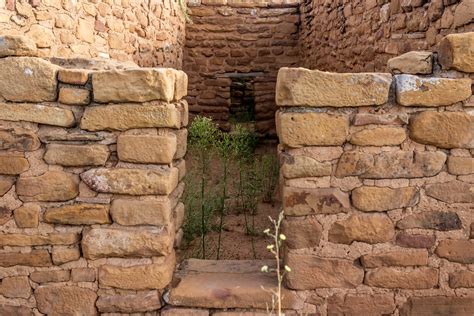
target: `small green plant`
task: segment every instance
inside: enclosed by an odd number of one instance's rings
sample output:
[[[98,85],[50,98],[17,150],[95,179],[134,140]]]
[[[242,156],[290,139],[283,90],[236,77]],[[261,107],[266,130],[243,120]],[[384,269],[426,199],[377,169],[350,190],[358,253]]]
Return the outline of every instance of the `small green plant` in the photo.
[[[279,215],[278,219],[269,218],[273,226],[273,232],[269,229],[264,230],[264,233],[272,239],[273,243],[268,245],[267,248],[274,256],[276,264],[276,268],[270,268],[266,265],[261,268],[261,271],[267,273],[276,272],[277,276],[277,290],[272,289],[266,290],[272,292],[272,302],[271,309],[267,304],[267,311],[271,316],[276,311],[278,316],[282,316],[282,302],[283,298],[282,291],[282,287],[284,276],[292,270],[286,264],[282,269],[281,264],[281,250],[286,237],[281,231],[281,223],[284,217],[283,210]]]

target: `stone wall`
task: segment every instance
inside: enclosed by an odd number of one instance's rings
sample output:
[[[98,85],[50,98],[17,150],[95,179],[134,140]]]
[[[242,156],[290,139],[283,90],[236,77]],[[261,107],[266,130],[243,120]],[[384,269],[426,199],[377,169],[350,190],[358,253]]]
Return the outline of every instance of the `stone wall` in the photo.
[[[175,265],[174,243],[178,244],[182,234],[181,226],[184,215],[184,205],[178,202],[184,186],[182,181],[185,171],[187,104],[182,98],[186,95],[187,77],[184,72],[168,68],[147,68],[129,67],[120,63],[55,60],[61,62],[62,67],[36,56],[36,44],[26,37],[1,36],[0,52],[0,161],[0,315],[9,315],[94,315],[98,313],[132,313],[158,310],[161,306],[161,293],[171,280]],[[100,68],[108,70],[91,70],[86,67]],[[74,62],[80,62],[78,68],[74,68]]]
[[[274,99],[276,75],[279,68],[297,65],[299,59],[297,46],[299,17],[297,5],[299,1],[249,1],[229,0],[207,1],[188,2],[192,24],[187,24],[184,63],[183,69],[189,76],[189,97],[190,113],[203,113],[216,119],[224,128],[228,128],[229,108],[231,104],[230,89],[232,80],[229,74],[234,73],[250,74],[253,79],[255,106],[256,130],[262,134],[274,134],[274,113],[276,109]]]
[[[92,1],[32,0],[0,0],[0,35],[24,35],[34,41],[39,49],[38,54],[42,57],[109,57],[116,60],[126,61],[133,61],[141,66],[147,67],[160,66],[181,68],[183,52],[185,22],[182,9],[178,0],[148,0],[144,1],[136,0],[96,0]]]
[[[437,59],[431,54],[412,52],[389,62],[394,73],[331,73],[301,68],[282,68],[278,75],[276,101],[280,107],[276,115],[277,130],[280,142],[282,200],[285,214],[284,230],[288,239],[285,262],[293,271],[287,275],[287,287],[298,291],[323,315],[469,315],[474,309],[474,157],[474,99],[472,95],[474,33],[449,35],[442,41]]]
[[[470,0],[339,0],[335,1],[317,0],[304,0],[300,6],[301,18],[300,44],[302,53],[301,65],[307,68],[330,71],[347,72],[374,71],[386,71],[386,63],[389,58],[413,50],[433,50],[444,36],[451,33],[470,32],[474,31],[474,1]]]

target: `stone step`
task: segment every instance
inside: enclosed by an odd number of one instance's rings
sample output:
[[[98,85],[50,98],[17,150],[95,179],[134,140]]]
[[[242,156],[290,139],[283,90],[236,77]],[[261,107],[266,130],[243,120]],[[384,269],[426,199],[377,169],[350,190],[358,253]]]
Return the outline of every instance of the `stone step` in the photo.
[[[272,309],[272,297],[271,290],[277,289],[277,278],[275,273],[264,273],[260,270],[262,266],[267,265],[271,267],[275,265],[273,261],[265,260],[210,260],[188,259],[181,264],[177,272],[171,289],[168,296],[169,304],[176,306],[189,307],[216,308],[216,309],[235,308]],[[282,304],[284,309],[298,310],[302,308],[303,300],[294,292],[283,288],[283,297]]]

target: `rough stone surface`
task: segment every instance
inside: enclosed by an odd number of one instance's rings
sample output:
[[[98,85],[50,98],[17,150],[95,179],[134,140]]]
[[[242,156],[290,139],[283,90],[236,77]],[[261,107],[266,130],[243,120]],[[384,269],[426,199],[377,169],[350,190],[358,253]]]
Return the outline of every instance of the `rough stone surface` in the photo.
[[[412,234],[405,232],[399,232],[396,237],[396,243],[398,246],[410,248],[431,248],[435,245],[436,239],[435,235],[430,235]]]
[[[181,124],[180,121],[180,111],[172,104],[166,104],[159,102],[147,103],[138,105],[134,104],[127,104],[100,106],[90,106],[86,108],[81,120],[81,128],[89,131],[112,130],[125,130],[135,128],[162,127],[179,128]]]
[[[438,269],[429,267],[405,268],[403,269],[387,267],[382,267],[367,272],[365,278],[364,283],[370,286],[385,288],[414,289],[427,289],[435,287],[438,285]]]
[[[35,134],[30,131],[19,128],[14,128],[10,129],[0,129],[0,149],[5,150],[9,150],[9,149],[21,151],[34,151],[40,147],[40,143],[38,138]]]
[[[110,214],[114,222],[120,225],[128,226],[143,225],[149,225],[162,226],[169,225],[171,221],[171,204],[169,199],[157,200],[141,200],[117,199],[113,199],[110,210]]]
[[[134,230],[108,229],[94,228],[84,234],[82,241],[82,251],[85,258],[93,260],[106,257],[141,257],[164,256],[170,254],[171,248],[173,244],[173,235],[166,230]]]
[[[398,145],[404,142],[406,138],[406,133],[404,128],[398,127],[380,127],[372,129],[366,129],[355,133],[351,135],[350,142],[355,145],[364,146],[391,146]]]
[[[424,266],[428,265],[428,252],[425,250],[409,250],[405,251],[395,251],[380,253],[365,255],[361,257],[361,261],[362,265],[366,268],[374,268],[388,266]]]
[[[352,261],[343,259],[332,259],[320,258],[314,255],[294,254],[290,252],[286,257],[286,264],[291,267],[292,273],[287,274],[286,278],[287,286],[292,289],[303,290],[308,290],[320,288],[353,288],[362,283],[364,276],[363,269],[355,266]]]
[[[54,264],[59,265],[69,262],[79,260],[81,256],[81,254],[78,248],[74,247],[75,248],[60,248],[54,247],[53,249],[52,256],[52,260]]]
[[[29,168],[29,164],[27,160],[23,156],[11,155],[0,155],[0,174],[7,175],[18,175],[28,170]]]
[[[30,278],[33,282],[38,283],[64,282],[68,281],[70,278],[70,274],[69,270],[52,270],[50,271],[35,271],[30,274]]]
[[[89,104],[90,100],[90,91],[85,89],[68,87],[61,87],[59,91],[58,102],[61,103],[71,105],[85,105]]]
[[[38,235],[31,235],[19,233],[13,233],[11,234],[6,234],[0,235],[0,246],[16,246],[20,247],[31,246],[58,245],[66,245],[73,244],[78,242],[80,236],[74,233],[53,233]]]
[[[350,244],[354,241],[358,241],[372,244],[390,241],[394,236],[395,232],[393,223],[387,215],[383,214],[364,214],[358,215],[354,214],[346,220],[338,221],[330,228],[328,237],[329,241],[336,243]]]
[[[329,146],[342,145],[345,141],[348,134],[349,125],[349,121],[347,117],[322,113],[309,112],[305,113],[301,112],[282,112],[278,111],[276,115],[276,121],[277,131],[281,144],[289,147],[296,148],[304,146]]]
[[[358,295],[348,294],[346,295],[334,295],[328,298],[328,316],[345,315],[388,315],[393,313],[396,307],[393,296],[388,294]]]
[[[427,195],[441,201],[448,203],[474,203],[474,184],[454,180],[449,182],[433,184],[426,187],[425,191]]]
[[[4,176],[0,176],[0,197],[6,194],[11,188],[15,182],[15,178],[13,177]]]
[[[420,228],[425,229],[431,229],[443,231],[457,230],[462,228],[462,223],[459,217],[456,213],[452,212],[434,211],[427,211],[415,214],[405,217],[398,222],[397,223],[397,228],[402,229]]]
[[[472,311],[474,308],[474,300],[470,297],[458,297],[436,296],[431,296],[427,297],[410,297],[404,305],[400,309],[400,316],[416,316],[425,314],[432,315],[445,315],[468,316],[472,315]]]
[[[332,166],[330,162],[321,162],[311,157],[302,155],[285,155],[283,166],[281,168],[282,175],[286,178],[291,178],[314,177],[327,176],[331,175],[332,171]]]
[[[58,108],[53,106],[46,106],[38,104],[18,103],[15,104],[11,103],[0,103],[0,120],[15,121],[26,121],[49,125],[68,127],[74,125],[75,121],[73,113],[71,110]]]
[[[317,106],[321,107],[330,106],[336,107],[380,105],[387,102],[388,98],[388,94],[392,79],[390,74],[376,73],[363,73],[345,74],[322,72],[318,70],[311,70],[300,68],[286,68],[284,67],[279,70],[278,75],[276,93],[276,103],[280,106]]]
[[[66,201],[75,198],[78,194],[78,176],[60,171],[49,171],[40,176],[28,177],[21,177],[17,180],[16,187],[16,191],[22,200],[51,201]]]
[[[366,212],[377,211],[386,211],[401,208],[411,207],[417,204],[419,200],[419,195],[416,187],[389,188],[387,187],[371,187],[365,186],[354,189],[351,196],[353,205],[358,209]]]
[[[450,34],[443,38],[439,44],[438,53],[438,60],[444,69],[454,69],[465,72],[474,72],[474,32],[468,32],[470,33],[454,34]]]
[[[448,162],[447,164],[449,173],[457,175],[464,175],[473,174],[474,172],[474,158],[470,157],[461,157],[451,156],[448,158]]]
[[[56,78],[58,67],[42,59],[34,57],[8,57],[0,59],[0,68],[2,71],[0,74],[0,96],[9,101],[18,102],[42,102],[55,101],[57,92],[56,93],[57,83]]]
[[[42,313],[50,315],[75,315],[79,314],[86,315],[97,315],[95,303],[97,296],[94,290],[73,286],[68,286],[64,287],[49,285],[47,286],[41,286],[36,289],[34,294],[37,302],[38,310]]]
[[[96,144],[90,145],[49,144],[47,144],[44,160],[49,164],[56,164],[66,166],[100,166],[105,164],[109,156],[109,151],[107,145],[100,145]]]
[[[30,308],[23,306],[19,306],[7,305],[3,304],[1,305],[0,306],[0,315],[6,315],[25,316],[34,316],[33,312]]]
[[[120,135],[117,140],[117,151],[119,159],[123,161],[138,163],[147,163],[162,164],[171,163],[175,155],[177,148],[177,138],[173,133],[168,135]]]
[[[465,270],[463,271],[459,271],[451,273],[449,277],[449,284],[451,288],[474,288],[474,271]]]
[[[14,219],[17,226],[21,228],[34,228],[38,227],[39,221],[39,215],[42,208],[37,204],[24,204],[24,205],[14,210]]]
[[[96,269],[90,268],[77,268],[71,270],[71,280],[74,282],[94,282],[96,279]]]
[[[408,74],[431,74],[433,66],[433,53],[426,51],[411,51],[406,53],[388,60],[387,65],[391,72],[395,74],[403,73]]]
[[[103,313],[131,313],[144,312],[156,310],[160,309],[161,307],[160,295],[158,291],[150,291],[141,293],[124,295],[115,295],[99,296],[99,297],[96,303],[98,310]]]
[[[283,208],[286,216],[301,216],[315,214],[328,214],[346,212],[350,209],[349,195],[336,188],[305,189],[289,187],[283,187]]]
[[[8,267],[17,265],[21,265],[35,267],[46,267],[52,265],[51,258],[47,250],[33,250],[28,253],[15,253],[11,252],[7,253],[0,253],[0,266],[4,267]]]
[[[474,116],[463,112],[439,112],[427,111],[419,114],[410,120],[410,137],[417,142],[424,144],[433,145],[442,148],[474,148]]]
[[[110,223],[108,212],[109,206],[101,204],[73,204],[54,208],[50,208],[46,210],[43,216],[44,221],[48,223],[68,225],[83,225],[106,224]]]
[[[0,38],[0,58],[12,56],[35,56],[37,52],[36,44],[30,39],[24,36],[12,35],[2,35]]]
[[[444,258],[450,261],[468,264],[474,264],[474,240],[460,240],[448,239],[441,241],[436,249],[436,253],[439,257]]]
[[[288,248],[292,249],[311,248],[318,246],[322,235],[322,226],[316,219],[312,217],[308,217],[303,220],[286,220],[282,222],[282,231],[287,238],[285,244]]]
[[[471,88],[471,79],[466,78],[462,79],[430,78],[426,78],[410,75],[395,75],[396,85],[396,91],[397,101],[400,105],[407,106],[447,106],[465,100],[470,97],[472,93]]]
[[[158,169],[127,169],[123,168],[111,169],[101,168],[88,170],[80,175],[82,179],[91,189],[98,192],[122,194],[135,195],[142,195],[159,194],[163,195],[171,193],[177,185],[178,181],[178,169],[165,167]]]
[[[58,80],[64,83],[72,84],[77,85],[83,85],[87,83],[89,76],[89,72],[88,70],[78,69],[60,69],[58,72]]]
[[[31,295],[31,287],[28,280],[28,276],[18,276],[12,277],[3,278],[0,287],[0,294],[8,298],[21,298],[28,299]]]

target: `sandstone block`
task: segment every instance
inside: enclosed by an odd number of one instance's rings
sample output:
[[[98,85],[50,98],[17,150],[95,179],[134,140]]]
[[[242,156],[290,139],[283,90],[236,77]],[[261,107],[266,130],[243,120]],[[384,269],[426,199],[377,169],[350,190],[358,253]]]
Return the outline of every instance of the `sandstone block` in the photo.
[[[24,306],[17,306],[2,304],[0,307],[0,315],[6,315],[25,316],[34,316],[32,309]]]
[[[456,213],[452,212],[434,211],[429,212],[424,212],[410,215],[400,220],[397,224],[397,228],[402,229],[420,228],[425,229],[430,229],[444,231],[456,230],[462,228],[462,223],[459,217]]]
[[[364,284],[375,287],[398,289],[429,289],[438,286],[438,269],[429,267],[407,268],[402,269],[389,267],[381,267],[367,272],[365,277]]]
[[[362,130],[351,135],[350,142],[355,145],[364,146],[394,146],[399,145],[405,141],[406,137],[406,133],[404,128],[398,127],[378,127],[378,128]]]
[[[314,255],[294,254],[290,252],[286,258],[286,263],[293,271],[286,275],[287,286],[292,289],[299,290],[310,290],[320,288],[354,288],[363,282],[364,274],[363,269],[356,267],[351,260],[339,259],[330,259],[320,258]]]
[[[428,265],[428,254],[427,250],[410,250],[406,251],[394,251],[375,254],[371,254],[362,256],[361,259],[362,265],[366,268],[375,268],[387,266],[424,266]]]
[[[16,225],[20,228],[34,228],[38,227],[39,221],[39,215],[42,208],[37,204],[24,204],[24,205],[14,210],[14,218]]]
[[[83,225],[106,224],[110,223],[108,212],[109,206],[101,204],[73,204],[71,205],[65,205],[60,207],[50,208],[46,210],[43,216],[44,221],[48,223],[68,225]]]
[[[454,272],[449,275],[449,284],[451,288],[474,288],[474,271],[464,270],[465,271],[460,271]]]
[[[37,52],[36,44],[30,39],[24,36],[12,35],[0,35],[0,58],[12,56],[35,56]]]
[[[89,187],[98,192],[122,194],[135,195],[149,195],[153,194],[160,195],[166,195],[171,193],[178,184],[178,168],[173,168],[163,167],[159,169],[127,169],[123,168],[111,169],[101,168],[89,170],[81,174],[81,178]]]
[[[346,296],[336,294],[328,298],[328,316],[345,315],[386,315],[393,314],[396,307],[393,296],[389,294],[358,295],[350,294],[344,295]]]
[[[474,240],[459,240],[449,239],[441,241],[436,249],[436,253],[439,257],[444,258],[450,261],[462,263],[467,264],[474,264]]]
[[[436,112],[429,111],[420,113],[410,120],[410,137],[417,142],[436,146],[442,148],[474,148],[474,116],[463,112]]]
[[[70,285],[66,286],[58,286],[48,285],[46,286],[39,286],[34,293],[37,304],[38,310],[42,313],[50,315],[97,315],[95,304],[97,297],[95,291],[88,289]]]
[[[308,217],[302,220],[291,220],[287,219],[282,222],[282,231],[287,238],[285,244],[288,248],[292,249],[311,248],[318,246],[322,235],[322,226],[314,217]]]
[[[94,282],[96,279],[96,269],[92,268],[77,268],[71,270],[71,280],[74,282]]]
[[[430,296],[428,297],[410,297],[404,305],[400,309],[400,316],[417,316],[425,314],[430,315],[445,315],[468,316],[472,314],[471,312],[474,308],[474,300],[470,297],[457,297],[435,296]]]
[[[188,133],[187,129],[181,129],[173,132],[175,133],[177,140],[177,145],[176,152],[174,158],[174,159],[178,159],[182,158],[186,155],[187,149],[187,145]]]
[[[0,246],[16,246],[20,247],[33,246],[56,245],[64,245],[75,244],[80,240],[80,236],[74,233],[51,233],[40,235],[32,235],[17,233],[13,233],[11,234],[6,234],[0,235]]]
[[[0,287],[0,294],[8,298],[21,298],[28,299],[31,295],[32,291],[27,276],[16,276],[14,277],[9,277],[3,278]]]
[[[331,175],[332,170],[332,166],[330,162],[321,162],[311,157],[302,155],[285,155],[281,171],[285,178],[293,178],[314,177],[327,176]]]
[[[472,93],[471,88],[471,79],[466,78],[462,79],[432,78],[424,78],[412,75],[395,75],[396,85],[396,96],[398,104],[405,106],[447,106],[465,100],[470,97]]]
[[[286,216],[301,216],[315,214],[329,214],[347,212],[350,208],[349,195],[336,188],[329,188],[307,189],[288,187],[283,187],[283,208]]]
[[[79,194],[78,187],[79,181],[77,176],[60,171],[49,171],[40,176],[26,177],[21,177],[17,180],[16,187],[16,191],[22,200],[49,201],[66,201],[74,198]]]
[[[466,32],[468,33],[450,34],[443,38],[438,47],[438,60],[444,69],[455,69],[464,72],[474,72],[474,32]]]
[[[79,249],[75,247],[71,248],[57,247],[53,247],[52,256],[52,260],[55,265],[60,265],[69,262],[79,260],[81,256]]]
[[[41,104],[13,103],[0,103],[0,120],[15,121],[15,122],[22,121],[32,122],[36,123],[66,127],[71,127],[75,122],[74,116],[72,111],[67,109],[62,109],[57,107],[40,105]]]
[[[332,73],[300,68],[288,68],[284,67],[279,69],[276,90],[276,103],[280,106],[307,106],[324,107],[328,106],[337,107],[348,107],[378,105],[386,103],[388,99],[388,94],[392,79],[391,74],[377,73]]]
[[[159,263],[144,265],[139,265],[128,267],[123,267],[108,265],[103,265],[99,267],[99,284],[100,288],[107,287],[134,290],[148,290],[163,289],[171,282],[173,273],[175,268],[175,259],[174,255],[170,255],[166,259],[164,263]]]
[[[56,78],[58,67],[40,58],[32,57],[7,57],[0,59],[0,68],[2,71],[0,74],[0,96],[9,101],[18,102],[34,102],[55,101],[56,97],[57,82]]]
[[[416,187],[388,188],[390,187],[373,187],[366,186],[362,187],[358,187],[352,191],[352,202],[354,206],[360,210],[368,212],[377,211],[385,211],[402,208],[411,207],[417,204],[419,200],[419,194]]]
[[[338,221],[333,224],[329,231],[328,240],[335,243],[351,244],[354,241],[358,241],[372,244],[390,241],[394,236],[395,232],[393,223],[387,215],[383,214],[366,214],[356,215],[354,214],[346,220]]]
[[[208,316],[210,315],[208,310],[206,309],[181,308],[169,307],[161,310],[161,316]],[[218,315],[218,312],[214,314]],[[257,316],[259,315],[254,315]]]
[[[87,83],[89,75],[89,71],[88,70],[78,69],[60,69],[58,72],[58,80],[64,83],[78,85],[84,85]]]
[[[39,148],[41,144],[37,136],[33,133],[29,131],[18,128],[12,129],[0,129],[0,150],[8,150],[10,149],[20,151],[33,151]]]
[[[1,176],[0,174],[0,197],[6,194],[11,188],[15,182],[15,177]]]
[[[441,201],[449,203],[474,203],[474,184],[454,180],[449,182],[441,183],[434,184],[426,186],[425,193],[429,196]]]
[[[411,51],[396,57],[389,59],[387,65],[391,72],[395,74],[405,73],[406,74],[432,74],[432,64],[433,56],[432,52],[424,51]]]
[[[0,155],[0,174],[9,175],[18,175],[28,170],[29,169],[29,165],[28,160],[23,157],[24,156],[10,155]]]
[[[339,161],[335,173],[336,177],[358,176],[362,178],[382,179],[401,178],[408,178],[429,177],[438,174],[442,169],[446,160],[446,154],[440,151],[432,152],[405,151],[383,152],[376,154],[364,153],[355,151],[344,152]]]
[[[9,267],[18,265],[20,266],[41,267],[52,266],[51,258],[47,250],[33,250],[28,253],[0,253],[0,266],[5,267]]]
[[[108,229],[102,229],[99,228],[91,230],[84,234],[82,241],[82,251],[85,258],[93,260],[106,257],[142,257],[165,256],[171,253],[173,241],[173,235],[165,229],[134,230]]]
[[[156,102],[137,105],[138,104],[127,104],[100,106],[91,106],[86,108],[81,120],[81,129],[92,131],[111,130],[126,130],[134,128],[161,127],[179,128],[181,124],[180,112],[175,105]]]
[[[69,270],[53,270],[49,271],[35,271],[30,274],[30,278],[33,282],[38,283],[43,283],[64,282],[69,281],[70,275],[70,274]]]
[[[278,136],[281,144],[289,147],[296,148],[306,146],[333,146],[342,145],[345,141],[348,134],[349,126],[349,121],[348,117],[312,112],[284,112],[278,111],[276,114],[276,123]]]
[[[175,100],[179,100],[183,98],[187,95],[188,91],[188,78],[187,74],[183,71],[179,70],[174,70],[175,76],[174,101]]]
[[[436,236],[432,235],[410,234],[405,232],[400,232],[396,237],[396,243],[398,246],[410,248],[426,248],[430,249],[434,246],[436,241]]]
[[[357,126],[361,126],[373,124],[384,125],[402,125],[408,121],[408,115],[404,114],[382,114],[360,113],[356,113],[353,120],[353,125]]]
[[[165,135],[120,135],[117,140],[117,153],[120,160],[129,162],[140,163],[162,164],[171,163],[175,155],[177,148],[177,137],[173,134]]]
[[[80,145],[58,144],[47,144],[44,160],[49,164],[56,164],[66,166],[100,166],[105,164],[109,156],[109,148],[105,145],[94,144],[92,145]]]
[[[174,215],[174,222],[176,230],[178,230],[183,226],[185,218],[185,208],[184,203],[180,202],[174,209],[173,211]]]
[[[151,291],[147,292],[141,292],[136,294],[120,295],[115,295],[99,296],[96,304],[99,311],[103,313],[132,313],[152,311],[157,310],[161,308],[161,299],[160,295],[158,291]]]
[[[176,74],[177,70],[162,68],[144,68],[140,69],[115,70],[96,72],[92,74],[92,82],[94,94],[94,101],[101,103],[116,102],[144,102],[156,100],[173,101],[175,94]]]
[[[90,91],[86,89],[67,87],[61,87],[59,91],[58,103],[59,102],[60,103],[72,105],[85,105],[89,104],[90,100]]]
[[[171,204],[170,200],[166,198],[167,199],[143,200],[115,199],[112,202],[110,210],[110,214],[114,222],[120,225],[128,226],[143,225],[165,226],[171,224]]]
[[[456,175],[464,175],[473,174],[474,172],[474,158],[470,157],[462,157],[450,156],[448,159],[448,169],[449,173]]]

